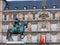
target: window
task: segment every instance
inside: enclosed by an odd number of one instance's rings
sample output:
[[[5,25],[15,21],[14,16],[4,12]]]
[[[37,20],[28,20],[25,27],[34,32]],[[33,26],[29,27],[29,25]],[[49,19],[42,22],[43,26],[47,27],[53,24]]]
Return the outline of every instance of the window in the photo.
[[[24,10],[28,9],[27,8],[27,6],[24,6]]]
[[[38,6],[33,6],[33,9],[36,9],[37,7]]]
[[[54,3],[53,8],[56,8],[56,5]]]
[[[52,31],[56,31],[57,27],[57,24],[51,24],[51,27]]]
[[[37,34],[36,36],[32,36],[32,42],[37,42]]]
[[[15,9],[18,9],[18,7],[15,7]]]
[[[13,14],[13,20],[16,20],[14,19],[18,18],[17,14]]]
[[[28,20],[28,16],[26,14],[25,16],[25,20]]]
[[[35,19],[35,14],[33,14],[33,19]]]
[[[54,12],[52,16],[54,20],[56,17]]]
[[[3,25],[3,32],[7,32],[8,28],[8,25]]]
[[[3,20],[8,21],[9,15],[5,14],[4,16],[3,14]]]
[[[14,41],[18,41],[18,36],[14,36],[13,34],[12,38]]]
[[[8,4],[5,9],[8,10],[9,9]]]
[[[4,20],[7,20],[7,15],[4,15]]]
[[[32,31],[37,31],[37,24],[32,24]]]
[[[3,24],[3,32],[7,32],[8,28],[8,26],[9,22],[7,21],[6,20]]]
[[[25,20],[25,14],[23,14],[23,20]]]
[[[51,42],[57,42],[57,35],[51,35]]]
[[[6,11],[7,10],[10,8],[6,7]]]

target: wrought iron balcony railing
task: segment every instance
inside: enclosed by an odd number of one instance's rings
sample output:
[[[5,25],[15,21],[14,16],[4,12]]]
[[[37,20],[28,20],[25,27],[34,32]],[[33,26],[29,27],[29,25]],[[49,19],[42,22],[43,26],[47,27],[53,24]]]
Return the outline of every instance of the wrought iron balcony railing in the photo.
[[[51,16],[50,20],[60,20],[60,18],[59,17],[53,18]]]
[[[39,18],[39,19],[31,19],[31,20],[28,20],[28,19],[24,21],[30,21],[33,22],[33,21],[38,22],[43,20],[42,18]],[[59,17],[57,17],[54,19],[51,17],[51,18],[46,18],[46,19],[44,19],[44,20],[49,20],[50,22],[51,20],[60,20],[60,18]],[[12,17],[11,19],[5,20],[4,19],[2,21],[15,21]],[[21,21],[23,21],[23,19]],[[20,19],[19,19],[20,20]]]
[[[59,30],[57,29],[52,28],[54,29],[43,31],[45,30],[41,31],[42,30],[38,31],[40,30],[32,31],[34,30],[29,31],[25,30],[26,33],[48,33],[55,32],[59,32],[60,34],[60,27]],[[7,32],[8,29],[2,29],[3,33],[6,32]]]

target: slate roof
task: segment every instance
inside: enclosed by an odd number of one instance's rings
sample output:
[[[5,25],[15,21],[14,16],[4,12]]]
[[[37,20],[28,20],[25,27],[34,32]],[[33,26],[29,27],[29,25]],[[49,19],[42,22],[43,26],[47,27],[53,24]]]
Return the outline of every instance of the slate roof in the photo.
[[[36,9],[42,9],[42,1],[8,1],[7,4],[9,5],[5,5],[7,6],[3,9],[6,10],[6,7],[10,8],[7,10],[15,10],[15,7],[17,7],[17,10],[24,10],[24,6],[26,6],[28,11],[28,9],[33,9],[33,6],[36,6]],[[56,5],[56,9],[59,9],[60,7],[60,0],[48,0],[46,1],[47,5],[47,9],[53,9],[53,5]]]

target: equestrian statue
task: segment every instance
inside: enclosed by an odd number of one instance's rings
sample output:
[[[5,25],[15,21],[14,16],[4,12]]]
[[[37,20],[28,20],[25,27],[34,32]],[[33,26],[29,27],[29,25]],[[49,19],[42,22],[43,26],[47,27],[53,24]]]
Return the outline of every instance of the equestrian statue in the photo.
[[[24,34],[25,28],[27,28],[28,22],[26,21],[21,21],[17,19],[19,18],[16,18],[12,27],[9,28],[7,32],[7,39],[11,37],[14,33],[16,35],[20,34],[20,38],[23,39],[25,35]]]

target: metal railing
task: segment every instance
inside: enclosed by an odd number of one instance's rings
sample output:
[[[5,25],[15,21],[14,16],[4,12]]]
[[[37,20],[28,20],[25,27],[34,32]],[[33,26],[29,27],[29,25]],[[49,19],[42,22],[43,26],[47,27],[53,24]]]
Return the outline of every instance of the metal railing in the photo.
[[[40,30],[42,29],[34,31],[33,30],[29,31],[30,30],[25,30],[25,32],[31,32],[37,33],[41,32],[39,33],[50,32],[60,32],[60,28],[58,29],[57,27],[56,29],[54,28],[52,29],[51,27],[49,31],[48,29],[46,30]],[[3,32],[7,32],[8,29],[2,29]]]
[[[60,20],[60,17],[58,17],[52,18],[51,16],[50,20]]]
[[[38,18],[40,19],[34,19],[28,20],[28,19],[24,21],[37,21],[35,22],[43,20],[42,18]],[[57,17],[54,19],[51,17],[49,18],[44,19],[46,20],[60,20],[60,17]],[[7,20],[2,19],[2,21],[16,21],[12,18]],[[19,20],[21,20],[20,18]],[[22,20],[23,22],[23,19]]]

